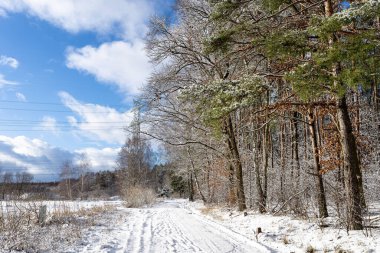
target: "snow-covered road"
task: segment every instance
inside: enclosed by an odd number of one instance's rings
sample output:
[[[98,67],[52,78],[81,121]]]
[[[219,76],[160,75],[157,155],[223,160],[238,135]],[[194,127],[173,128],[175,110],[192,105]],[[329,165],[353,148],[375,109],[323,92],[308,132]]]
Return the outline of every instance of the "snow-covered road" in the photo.
[[[120,211],[129,213],[119,221],[118,225],[112,228],[106,228],[101,231],[96,229],[88,234],[87,241],[83,243],[81,247],[76,249],[82,252],[125,252],[129,253],[146,252],[162,253],[173,252],[205,252],[209,253],[216,252],[237,252],[241,253],[248,252],[271,252],[267,248],[215,222],[193,213],[188,209],[183,208],[180,202],[167,200],[158,204],[152,208],[138,209],[121,209]]]

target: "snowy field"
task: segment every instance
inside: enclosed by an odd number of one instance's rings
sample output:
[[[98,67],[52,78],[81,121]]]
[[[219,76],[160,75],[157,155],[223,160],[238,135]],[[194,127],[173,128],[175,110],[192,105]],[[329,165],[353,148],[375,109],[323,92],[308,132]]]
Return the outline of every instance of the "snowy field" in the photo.
[[[108,216],[113,209],[122,205],[122,201],[2,201],[0,204],[0,252],[65,252],[65,248],[71,246],[83,236],[83,232],[96,224],[96,219],[103,219],[103,215]],[[46,210],[44,222],[40,224],[41,207],[46,206]]]
[[[20,211],[34,210],[32,211],[38,210],[42,206],[47,206],[47,213],[48,217],[54,214],[54,213],[75,212],[83,211],[97,207],[102,207],[106,205],[109,206],[120,206],[122,203],[122,201],[0,201],[0,210],[4,216],[8,213]]]
[[[20,244],[16,247],[4,249],[0,252],[115,252],[131,253],[144,252],[162,253],[171,252],[203,252],[207,253],[220,252],[363,252],[380,252],[380,231],[377,225],[370,230],[350,232],[331,227],[321,227],[314,221],[295,219],[285,216],[262,215],[251,212],[247,215],[234,211],[210,207],[206,207],[199,202],[191,203],[186,200],[162,200],[152,207],[146,208],[125,208],[121,201],[51,202],[43,202],[48,206],[49,214],[54,214],[54,209],[70,208],[71,212],[65,212],[77,218],[73,220],[61,219],[60,222],[51,222],[42,228],[32,227],[32,232],[23,240],[32,242]],[[3,203],[3,209],[12,207],[11,203]],[[256,234],[257,227],[262,228],[262,233]],[[0,239],[5,239],[6,235],[1,235]],[[33,244],[33,236],[37,237]]]

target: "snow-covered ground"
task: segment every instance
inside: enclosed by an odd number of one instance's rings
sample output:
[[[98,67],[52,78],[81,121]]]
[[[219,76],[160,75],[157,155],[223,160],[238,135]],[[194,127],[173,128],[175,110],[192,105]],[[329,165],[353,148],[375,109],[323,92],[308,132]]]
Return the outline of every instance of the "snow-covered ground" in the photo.
[[[372,224],[373,228],[367,228],[362,231],[347,231],[343,229],[336,228],[332,225],[327,227],[322,226],[321,222],[325,225],[334,223],[332,218],[328,218],[323,221],[317,219],[303,220],[286,216],[276,216],[256,213],[251,211],[247,212],[246,216],[239,212],[220,209],[215,207],[206,207],[202,204],[198,202],[192,203],[188,202],[184,202],[186,208],[199,215],[202,215],[221,224],[227,228],[237,232],[266,246],[273,252],[337,252],[341,253],[346,252],[360,252],[371,253],[380,252],[380,222],[378,221]],[[372,213],[372,218],[378,220],[378,213]],[[262,230],[262,233],[256,235],[256,230],[259,226]],[[380,210],[378,205],[376,205],[376,210]]]
[[[323,228],[314,221],[307,221],[284,216],[263,215],[250,212],[246,216],[239,212],[207,207],[198,202],[192,204],[186,200],[165,200],[150,208],[140,209],[130,209],[119,207],[115,215],[120,215],[116,222],[112,224],[105,224],[88,230],[81,242],[69,252],[155,252],[159,253],[174,252],[204,252],[208,253],[217,252],[303,252],[380,252],[380,228],[372,228],[367,235],[362,231],[352,231],[348,233],[341,229],[327,227]],[[258,227],[262,227],[262,233],[255,235]]]
[[[87,212],[79,212],[77,219],[59,224],[53,223],[28,234],[28,236],[38,235],[41,242],[20,247],[26,252],[110,252],[114,253],[121,252],[133,253],[142,252],[164,253],[171,252],[204,252],[208,253],[217,252],[308,252],[380,252],[380,231],[378,227],[372,228],[367,234],[362,231],[352,231],[348,234],[344,230],[331,227],[322,227],[317,225],[316,221],[307,221],[284,216],[261,215],[250,211],[245,215],[239,212],[213,207],[207,207],[198,202],[191,203],[186,200],[162,200],[152,207],[146,208],[125,208],[120,201],[90,202],[67,202],[64,206],[70,206],[79,210],[95,208],[105,205],[113,207],[81,218]],[[259,226],[263,232],[257,235],[255,231]],[[51,203],[47,203],[50,208],[55,206]],[[9,250],[0,250],[0,252],[9,252]],[[49,238],[42,235],[50,235]]]
[[[119,209],[119,216],[112,225],[108,224],[94,228],[88,230],[81,242],[68,252],[126,252],[130,253],[147,252],[161,253],[174,252],[242,252],[271,252],[269,249],[239,233],[235,232],[216,222],[194,213],[189,209],[185,208],[187,202],[183,200],[166,200],[158,204],[151,208],[139,209],[128,209],[121,207]]]

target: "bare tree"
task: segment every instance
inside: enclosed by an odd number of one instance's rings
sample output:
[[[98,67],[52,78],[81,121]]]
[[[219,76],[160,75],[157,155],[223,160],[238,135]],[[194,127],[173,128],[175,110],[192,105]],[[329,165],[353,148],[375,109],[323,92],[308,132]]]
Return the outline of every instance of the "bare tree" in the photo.
[[[140,108],[136,108],[135,114],[135,118],[127,130],[131,135],[126,141],[124,145],[118,155],[117,164],[117,168],[119,171],[119,183],[121,188],[125,189],[131,187],[135,187],[139,186],[146,187],[150,185],[150,172],[152,167],[152,151],[149,143],[146,138],[142,137],[140,127],[141,127],[140,116]]]
[[[87,154],[85,153],[83,153],[79,154],[77,169],[79,174],[81,187],[80,185],[80,191],[83,195],[83,193],[85,189],[85,176],[90,170],[91,166],[91,162]]]
[[[60,170],[61,183],[63,183],[64,191],[67,198],[72,199],[73,196],[72,191],[72,181],[74,177],[74,168],[72,162],[73,161],[67,160],[62,163]]]
[[[23,172],[17,172],[15,176],[15,187],[17,192],[17,196],[19,197],[23,194],[27,192],[27,188],[26,190],[27,185],[33,181],[33,175],[30,173],[25,171]]]

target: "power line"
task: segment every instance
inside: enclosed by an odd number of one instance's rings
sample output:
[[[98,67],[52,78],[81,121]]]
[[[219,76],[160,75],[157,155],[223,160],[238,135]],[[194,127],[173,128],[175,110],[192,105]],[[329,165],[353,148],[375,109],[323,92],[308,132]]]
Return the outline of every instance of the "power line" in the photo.
[[[19,111],[26,111],[41,112],[45,112],[64,113],[75,113],[75,111],[69,110],[57,110],[39,109],[33,109],[19,108],[1,107],[0,106],[0,110],[4,110]],[[109,114],[113,112],[108,112],[90,111],[80,111],[80,113],[99,114]],[[115,110],[118,113],[123,114],[128,112],[121,112],[113,108],[111,109]],[[77,111],[76,113],[78,113]]]
[[[91,127],[122,127],[126,126],[126,122],[117,124],[114,122],[95,123],[89,122],[75,122],[74,124],[67,122],[66,123],[62,122],[57,123],[55,122],[50,122],[53,124],[51,126],[71,127],[75,127],[80,125],[82,126],[87,125],[91,125]],[[46,127],[46,125],[41,125],[41,124],[45,123],[46,124],[51,123],[49,122],[40,121],[37,123],[32,123],[24,122],[26,123],[21,122],[16,124],[15,122],[0,122],[0,126],[35,126]],[[35,125],[39,123],[40,125]]]
[[[36,123],[40,123],[43,121],[41,120],[22,120],[4,119],[0,119],[0,123],[3,122],[18,122],[22,123],[25,122]],[[89,124],[96,123],[127,123],[124,121],[111,121],[113,122],[105,121],[92,121],[86,122],[82,121],[78,121],[74,123],[79,123],[77,124],[85,123],[91,123]],[[56,121],[53,123],[68,123],[70,122],[64,121]]]
[[[39,132],[50,131],[53,129],[46,128],[44,129],[0,129],[0,131],[9,132]],[[82,130],[93,131],[110,130],[123,130],[126,128],[112,128],[114,129],[106,128],[101,128],[93,129],[89,128],[86,128],[82,129],[74,129],[77,130]],[[58,131],[61,129],[55,129]],[[68,129],[62,129],[65,130],[70,130]]]
[[[33,161],[35,162],[27,161],[20,161],[26,164],[20,165],[15,164],[17,163],[8,162],[4,162],[4,160],[2,165],[0,162],[0,172],[2,171],[1,170],[6,168],[10,169],[25,168],[35,166],[50,166],[57,167],[62,166],[62,165],[65,161],[70,160],[71,162],[71,159],[64,159],[60,161],[45,162],[41,161]],[[90,167],[99,167],[105,166],[116,165],[117,161],[117,157],[115,157],[115,159],[106,160],[102,160],[103,164],[90,163],[93,164],[97,164],[95,165],[97,166],[93,165]],[[71,164],[74,166],[79,164],[80,163],[74,162]]]
[[[60,106],[71,105],[75,105],[79,104],[84,105],[82,104],[88,105],[89,104],[94,105],[98,105],[100,104],[92,103],[79,103],[81,102],[73,103],[66,103],[68,102],[62,103],[47,102],[31,101],[26,101],[8,100],[0,100],[0,103],[7,103],[24,104],[28,104],[45,105],[55,105]],[[108,104],[106,105],[100,105],[103,106],[127,106],[124,104]]]
[[[55,169],[62,166],[62,164],[66,163],[67,161],[71,162],[70,164],[75,167],[79,165],[81,163],[75,162],[74,163],[72,159],[63,159],[60,161],[45,162],[41,161],[33,162],[23,161],[19,160],[27,164],[21,165],[17,165],[16,163],[6,162],[0,163],[0,175],[2,170],[7,169],[21,169],[34,167],[39,166],[41,166],[40,170],[48,170]],[[117,165],[118,156],[113,159],[106,160],[102,160],[105,161],[101,164],[93,163],[92,161],[90,168],[93,168]],[[52,166],[52,168],[46,168],[46,166]]]
[[[67,160],[71,160],[69,159],[62,159],[60,160],[58,159],[62,157],[56,156],[55,161],[26,161],[28,160],[21,161],[29,165],[49,165],[60,164],[64,161]],[[5,166],[13,166],[13,163],[10,161],[0,161],[0,169],[4,167]],[[115,162],[115,159],[102,159],[103,164],[104,163]],[[54,156],[50,157],[48,158],[54,159]],[[43,158],[43,156],[41,156],[37,158]],[[20,167],[22,167],[21,164]],[[75,164],[74,162],[73,164]]]
[[[98,128],[98,127],[107,129],[114,128],[122,128],[126,126],[125,124],[113,125],[111,125],[112,123],[109,125],[97,125],[89,123],[81,123],[81,125],[59,124],[46,125],[20,124],[0,124],[0,128],[1,126],[18,127],[29,127],[29,126],[42,128],[55,127],[69,128],[76,127],[82,127],[86,128],[91,127]]]

